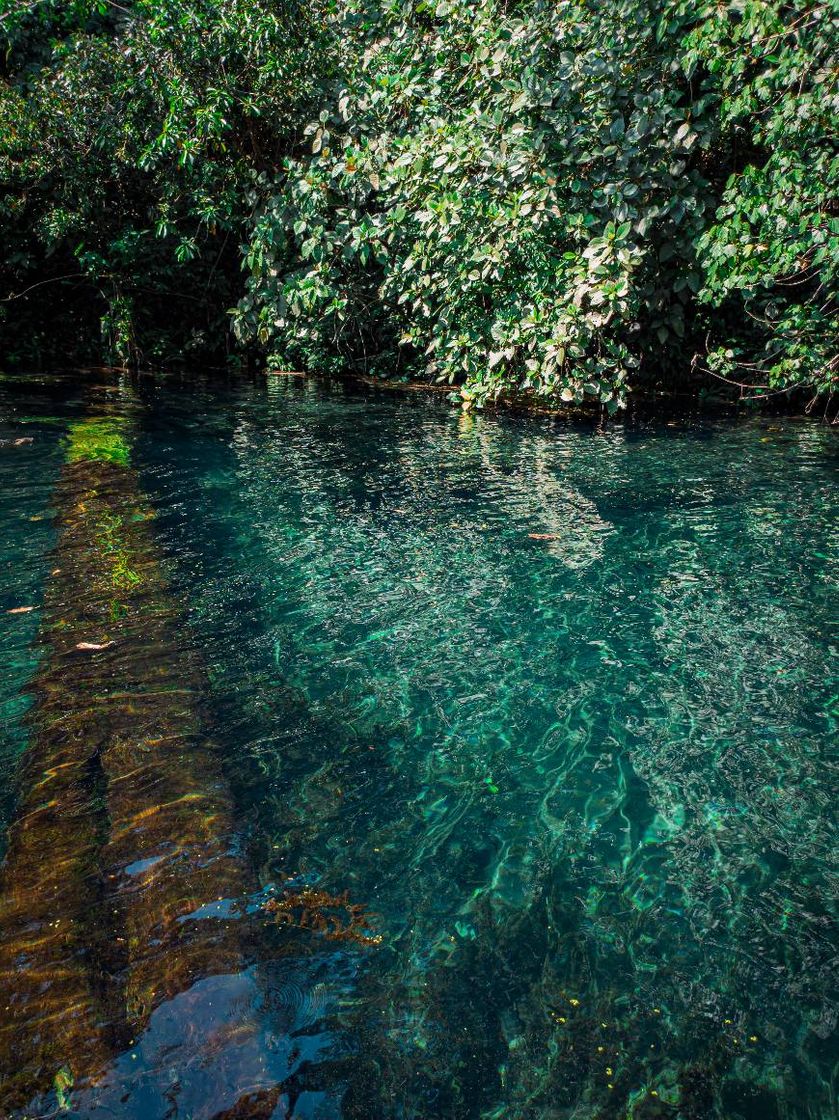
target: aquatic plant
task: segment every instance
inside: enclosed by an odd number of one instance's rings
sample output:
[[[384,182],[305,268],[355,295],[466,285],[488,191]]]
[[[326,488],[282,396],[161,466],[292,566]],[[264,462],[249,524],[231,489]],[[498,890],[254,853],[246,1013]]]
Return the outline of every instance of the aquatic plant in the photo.
[[[117,466],[126,467],[130,464],[130,449],[126,439],[126,423],[124,419],[116,417],[91,417],[71,424],[68,433],[67,461],[71,463],[82,462],[107,462]]]
[[[327,941],[350,942],[369,946],[382,943],[382,936],[371,931],[372,918],[362,904],[351,902],[348,890],[335,896],[322,889],[304,887],[300,889],[285,889],[279,897],[272,897],[264,903],[262,908],[280,928],[286,926],[317,933]]]

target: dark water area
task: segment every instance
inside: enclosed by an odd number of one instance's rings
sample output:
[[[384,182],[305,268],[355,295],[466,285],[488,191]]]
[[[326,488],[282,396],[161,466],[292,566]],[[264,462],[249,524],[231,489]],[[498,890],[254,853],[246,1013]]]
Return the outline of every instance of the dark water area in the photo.
[[[0,810],[6,854],[0,916],[0,1116],[212,1120],[824,1120],[836,1114],[836,433],[809,421],[776,419],[616,424],[603,433],[548,418],[463,414],[427,396],[374,394],[290,377],[218,388],[195,382],[88,383],[0,380],[0,635]],[[72,464],[92,432],[115,461]],[[98,588],[97,562],[119,592]]]

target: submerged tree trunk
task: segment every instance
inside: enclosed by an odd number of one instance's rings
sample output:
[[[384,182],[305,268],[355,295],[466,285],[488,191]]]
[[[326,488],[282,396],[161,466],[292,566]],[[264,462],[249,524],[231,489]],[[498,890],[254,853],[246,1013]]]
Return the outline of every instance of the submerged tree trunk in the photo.
[[[231,798],[212,745],[202,738],[199,714],[202,674],[197,658],[184,642],[176,609],[162,575],[149,524],[152,515],[140,492],[120,421],[106,416],[82,421],[71,430],[68,456],[56,493],[59,538],[43,611],[41,669],[35,682],[30,745],[22,767],[19,808],[10,835],[0,897],[0,994],[4,1011],[0,1033],[0,1114],[65,1105],[74,1093],[95,1087],[111,1059],[132,1045],[158,1005],[191,988],[197,979],[243,969],[239,914],[252,885],[234,842]]]

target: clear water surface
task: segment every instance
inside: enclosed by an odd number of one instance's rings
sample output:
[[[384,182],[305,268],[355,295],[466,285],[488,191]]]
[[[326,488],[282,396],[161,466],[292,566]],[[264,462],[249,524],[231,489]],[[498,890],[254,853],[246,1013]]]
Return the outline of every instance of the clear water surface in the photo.
[[[320,891],[363,912],[363,937],[342,939],[303,919],[250,932],[245,966],[236,977],[196,979],[192,996],[209,1032],[231,1022],[251,1040],[214,1082],[200,1044],[183,1038],[175,998],[155,1010],[142,1038],[114,1059],[99,1093],[52,1096],[37,1114],[153,1120],[255,1115],[302,1120],[657,1120],[821,1120],[836,1115],[835,765],[836,433],[798,419],[613,426],[604,434],[550,419],[462,414],[431,398],[329,388],[296,378],[230,388],[169,383],[105,389],[110,408],[131,412],[132,452],[168,576],[207,675],[208,734],[220,745],[256,899]],[[27,447],[0,447],[1,607],[38,604],[54,544],[49,509],[67,422],[90,407],[86,392],[49,382],[0,384],[0,437],[34,436]],[[15,761],[26,748],[25,683],[37,671],[37,612],[0,615],[4,653],[0,690],[3,818],[13,814]],[[251,1113],[240,1092],[279,1087]]]

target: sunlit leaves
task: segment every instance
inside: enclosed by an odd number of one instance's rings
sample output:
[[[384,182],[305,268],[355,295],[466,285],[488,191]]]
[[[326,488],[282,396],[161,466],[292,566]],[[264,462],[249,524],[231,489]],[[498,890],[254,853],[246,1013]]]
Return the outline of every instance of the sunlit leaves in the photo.
[[[70,255],[97,292],[120,309],[107,322],[128,323],[151,283],[235,306],[234,323],[240,342],[299,366],[415,376],[459,386],[471,405],[514,393],[619,408],[634,384],[665,366],[686,378],[697,365],[757,393],[801,385],[829,393],[838,373],[831,321],[837,310],[837,16],[826,0],[805,0],[792,8],[778,0],[517,0],[381,0],[139,0],[123,5],[40,0],[15,7],[3,26],[8,79],[0,82],[0,216],[6,270],[17,277],[62,253]]]
[[[279,262],[288,314],[274,317],[275,344],[312,363],[342,345],[346,361],[367,361],[367,338],[387,322],[394,350],[379,360],[442,382],[465,382],[470,399],[479,402],[514,389],[620,405],[625,399],[628,377],[640,359],[638,325],[660,311],[658,247],[663,238],[690,262],[701,176],[673,163],[673,135],[683,128],[677,146],[684,149],[687,139],[681,79],[671,77],[671,56],[656,46],[650,11],[644,3],[594,4],[587,15],[574,3],[520,5],[511,14],[496,4],[453,1],[428,25],[421,5],[376,14],[352,1],[345,6],[348,72],[331,120],[330,156],[287,166],[286,206],[276,217],[295,229],[298,183],[324,180],[316,200],[326,251],[305,271],[297,263],[313,259],[309,240],[298,242],[297,252]],[[324,299],[311,317],[297,313],[296,289],[315,284]],[[354,330],[338,329],[333,316],[338,305],[342,314],[362,314]],[[258,306],[267,297],[261,275],[250,279]],[[240,330],[255,322],[253,313],[240,318]]]
[[[712,77],[705,82],[718,93],[722,122],[745,149],[744,161],[727,182],[715,219],[697,243],[705,281],[699,298],[718,307],[741,305],[750,327],[749,345],[722,343],[708,356],[711,370],[758,392],[785,390],[798,384],[825,394],[835,390],[839,377],[839,351],[835,322],[839,307],[839,226],[836,211],[839,159],[836,141],[839,118],[839,86],[835,66],[839,21],[835,6],[814,0],[799,4],[794,12],[776,0],[751,0],[733,7],[710,7],[687,41],[686,63],[693,72],[702,63]]]

